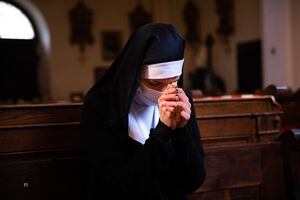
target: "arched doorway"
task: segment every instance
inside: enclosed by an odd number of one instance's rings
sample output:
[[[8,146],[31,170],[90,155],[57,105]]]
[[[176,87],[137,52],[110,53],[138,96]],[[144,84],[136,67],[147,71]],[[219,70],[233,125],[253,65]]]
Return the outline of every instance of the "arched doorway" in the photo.
[[[0,84],[0,103],[17,103],[21,101],[34,102],[49,99],[50,94],[49,67],[50,45],[50,35],[46,24],[37,8],[28,1],[21,1],[17,0],[11,1],[0,0]]]

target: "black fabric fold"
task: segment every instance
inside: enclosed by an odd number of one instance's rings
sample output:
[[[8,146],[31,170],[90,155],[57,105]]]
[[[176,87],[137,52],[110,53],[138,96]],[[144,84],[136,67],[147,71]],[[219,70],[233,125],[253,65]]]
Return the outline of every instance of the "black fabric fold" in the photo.
[[[173,25],[160,23],[153,23],[145,26],[138,30],[131,36],[120,54],[112,64],[102,78],[96,82],[96,83],[88,92],[85,96],[84,104],[89,104],[97,97],[97,104],[104,104],[109,112],[108,111],[105,116],[106,126],[127,126],[127,115],[134,95],[138,86],[138,80],[141,73],[142,65],[147,64],[151,64],[174,61],[183,59],[185,42],[184,40]]]
[[[85,97],[81,113],[81,122],[87,141],[90,174],[88,198],[92,200],[101,199],[113,200],[120,199],[158,200],[163,199],[184,199],[186,194],[192,192],[202,184],[205,176],[204,161],[204,155],[199,132],[194,112],[186,126],[182,129],[173,130],[161,122],[154,128],[150,130],[149,136],[144,145],[130,141],[128,133],[128,115],[132,100],[137,89],[142,65],[183,59],[184,49],[184,40],[172,25],[158,23],[154,23],[145,26],[132,35],[117,58],[110,67],[106,74],[89,90]]]

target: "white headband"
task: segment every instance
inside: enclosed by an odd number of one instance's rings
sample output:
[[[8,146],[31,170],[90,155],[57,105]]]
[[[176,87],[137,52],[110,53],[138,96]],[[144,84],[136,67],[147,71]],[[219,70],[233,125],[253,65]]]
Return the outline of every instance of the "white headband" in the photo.
[[[182,68],[184,60],[184,59],[180,60],[174,61],[169,62],[157,63],[156,64],[144,65],[142,71],[141,78],[154,79],[161,79],[174,77],[176,76],[180,76],[182,72]]]

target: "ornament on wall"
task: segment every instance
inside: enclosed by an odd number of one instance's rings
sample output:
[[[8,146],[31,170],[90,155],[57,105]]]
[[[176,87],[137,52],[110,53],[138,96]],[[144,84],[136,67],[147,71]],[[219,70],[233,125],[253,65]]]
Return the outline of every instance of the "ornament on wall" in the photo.
[[[110,61],[115,59],[120,52],[122,47],[121,35],[121,31],[111,30],[107,30],[109,31],[103,31],[100,33],[102,48],[102,59]]]
[[[228,42],[230,36],[233,35],[235,27],[234,26],[234,1],[232,0],[215,0],[216,4],[216,12],[219,18],[219,24],[217,30],[217,32],[221,37],[225,43],[226,44],[228,44],[229,40]]]
[[[183,14],[183,18],[187,28],[186,36],[185,37],[188,43],[189,42],[196,51],[201,43],[201,39],[199,35],[200,19],[200,15],[199,10],[196,4],[192,0],[188,0],[185,5],[184,7]]]
[[[133,32],[144,25],[145,25],[152,22],[152,14],[146,11],[141,2],[138,2],[137,6],[135,8],[132,12],[129,13],[129,20],[131,32]]]
[[[72,44],[78,44],[79,46],[80,52],[83,54],[85,50],[85,45],[88,44],[93,44],[94,42],[94,38],[91,32],[92,25],[93,21],[93,11],[87,7],[85,3],[81,0],[79,0],[75,7],[70,10],[69,13],[69,19],[71,27],[71,31],[70,42]]]

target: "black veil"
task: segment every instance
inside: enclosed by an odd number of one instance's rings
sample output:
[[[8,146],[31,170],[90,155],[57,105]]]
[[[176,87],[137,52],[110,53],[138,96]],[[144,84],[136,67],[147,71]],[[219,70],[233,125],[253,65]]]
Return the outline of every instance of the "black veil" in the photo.
[[[111,127],[114,126],[123,127],[127,126],[128,120],[128,114],[133,96],[134,97],[138,84],[138,80],[140,76],[142,65],[173,61],[183,59],[185,42],[179,33],[173,25],[158,23],[152,23],[142,27],[133,34],[129,39],[121,52],[101,79],[98,80],[85,96],[83,109],[86,106],[97,110],[101,115],[101,119],[98,120],[100,124],[100,120],[104,123],[103,125]],[[180,87],[182,87],[183,81],[182,74],[178,83]]]

